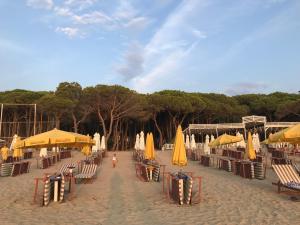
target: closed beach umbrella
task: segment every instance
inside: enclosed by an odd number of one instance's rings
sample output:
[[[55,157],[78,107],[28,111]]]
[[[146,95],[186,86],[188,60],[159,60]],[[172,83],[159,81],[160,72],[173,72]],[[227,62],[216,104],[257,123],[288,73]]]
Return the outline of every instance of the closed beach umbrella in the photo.
[[[204,153],[206,154],[210,154],[210,147],[208,146],[209,144],[209,135],[206,135],[206,137],[204,147]]]
[[[135,150],[139,150],[140,148],[140,138],[138,133],[136,136],[135,147],[134,145]]]
[[[15,140],[13,152],[13,157],[19,158],[23,157],[23,152],[21,148],[17,148],[15,143],[19,142],[21,140],[20,137],[17,136]]]
[[[192,146],[190,146],[192,150],[196,149],[196,146],[195,137],[193,133],[191,136],[191,144],[190,145]]]
[[[187,162],[186,151],[182,135],[182,129],[180,125],[179,125],[177,129],[174,146],[173,151],[172,159],[172,163],[173,165],[177,165],[181,167],[187,165]]]
[[[42,148],[41,147],[39,156],[42,157],[46,157],[48,155],[47,150],[47,148]]]
[[[249,131],[248,136],[248,141],[245,155],[246,160],[248,158],[252,160],[256,158],[256,154],[253,144],[253,139],[251,134]]]
[[[3,160],[7,160],[8,156],[8,153],[9,149],[5,146],[1,148],[1,155]]]
[[[10,146],[9,150],[11,151],[14,150],[14,146],[17,141],[18,137],[18,136],[16,133],[13,137],[13,139]]]
[[[91,154],[91,149],[90,145],[85,145],[82,147],[82,151],[81,152],[86,156],[92,155]]]
[[[186,136],[186,140],[185,145],[186,149],[190,149],[190,139],[188,133]]]
[[[101,139],[101,143],[100,150],[105,150],[106,149],[105,136],[103,135]],[[100,137],[99,138],[100,140]]]
[[[147,133],[146,140],[146,145],[144,155],[145,159],[152,160],[156,159],[155,158],[154,146],[153,137],[152,133]]]
[[[260,150],[260,141],[259,136],[256,132],[253,136],[253,145],[256,152],[257,154]]]
[[[145,142],[144,133],[145,132],[141,131],[140,136],[140,144],[139,148],[140,146],[140,150],[145,150]]]
[[[231,143],[236,143],[242,140],[242,138],[240,137],[224,134],[223,134],[213,141],[212,140],[209,144],[210,147],[214,147],[222,145],[233,144]]]

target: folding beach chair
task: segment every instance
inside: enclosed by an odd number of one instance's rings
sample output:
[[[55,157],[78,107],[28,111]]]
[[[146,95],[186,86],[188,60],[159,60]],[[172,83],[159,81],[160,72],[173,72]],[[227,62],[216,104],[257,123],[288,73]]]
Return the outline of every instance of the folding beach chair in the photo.
[[[297,173],[292,165],[287,164],[283,164],[281,165],[272,165],[273,168],[275,172],[279,179],[280,180],[276,183],[273,183],[273,184],[278,186],[278,191],[280,194],[281,190],[281,187],[283,187],[291,190],[300,191],[300,177]]]
[[[76,167],[73,169],[73,173],[74,171],[77,167],[76,163],[66,163],[68,164],[63,164],[59,171],[61,173],[64,175],[68,174],[70,170],[69,168],[72,167]]]
[[[95,179],[96,174],[97,166],[96,164],[84,164],[81,173],[75,176],[75,180],[76,182],[80,179],[81,180],[91,181],[94,177]]]

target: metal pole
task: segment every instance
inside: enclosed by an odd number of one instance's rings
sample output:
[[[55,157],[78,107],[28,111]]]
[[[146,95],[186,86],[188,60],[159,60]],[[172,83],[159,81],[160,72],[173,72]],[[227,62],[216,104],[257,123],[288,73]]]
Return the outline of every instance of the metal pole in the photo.
[[[36,116],[37,110],[37,106],[38,105],[34,104],[34,130],[33,131],[35,136],[36,132]]]
[[[4,105],[2,103],[1,105],[1,109],[0,122],[0,138],[2,134],[2,125],[3,113],[3,109]]]

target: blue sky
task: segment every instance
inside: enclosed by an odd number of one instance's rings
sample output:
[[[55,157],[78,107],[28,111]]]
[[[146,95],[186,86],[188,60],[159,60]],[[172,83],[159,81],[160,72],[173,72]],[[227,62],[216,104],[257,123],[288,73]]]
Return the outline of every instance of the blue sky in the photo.
[[[83,87],[98,84],[120,84],[144,93],[167,89],[176,89],[188,91],[224,93],[230,95],[249,93],[267,93],[275,91],[298,92],[300,79],[300,1],[294,0],[145,0],[15,0],[0,0],[0,62],[1,90],[8,90],[18,88],[36,90],[54,90],[58,83],[64,81],[78,81]]]

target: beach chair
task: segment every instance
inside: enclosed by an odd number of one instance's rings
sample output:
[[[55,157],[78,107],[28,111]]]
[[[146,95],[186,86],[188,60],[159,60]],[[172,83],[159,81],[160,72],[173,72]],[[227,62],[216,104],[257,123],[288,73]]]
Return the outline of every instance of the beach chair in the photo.
[[[0,174],[2,177],[6,176],[10,176],[12,171],[13,164],[11,163],[2,163],[1,165],[1,169]]]
[[[94,177],[95,179],[96,174],[97,166],[96,164],[84,164],[81,173],[75,176],[75,182],[77,183],[78,180],[86,180],[86,182],[91,181]]]
[[[281,191],[281,187],[286,188],[291,190],[300,191],[300,177],[297,173],[292,165],[288,164],[284,164],[280,165],[272,165],[273,168],[275,172],[279,179],[280,180],[276,183],[271,183],[278,186],[278,193],[282,192]]]
[[[61,173],[64,175],[68,174],[70,170],[69,167],[76,167],[73,169],[73,173],[76,168],[77,168],[76,163],[69,163],[67,164],[63,164],[59,171]]]
[[[143,181],[149,182],[150,180],[147,167],[145,165],[141,165],[140,169],[141,171],[140,170],[141,173],[141,177],[145,180]]]
[[[153,180],[157,182],[161,181],[160,180],[160,165],[153,165],[154,169],[153,170]]]
[[[26,173],[28,173],[30,168],[30,162],[28,161],[24,162],[22,162],[21,165],[21,173],[20,171],[21,174]]]

